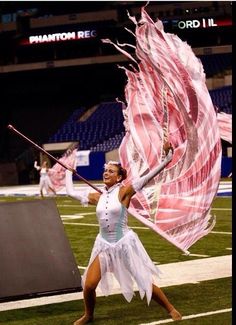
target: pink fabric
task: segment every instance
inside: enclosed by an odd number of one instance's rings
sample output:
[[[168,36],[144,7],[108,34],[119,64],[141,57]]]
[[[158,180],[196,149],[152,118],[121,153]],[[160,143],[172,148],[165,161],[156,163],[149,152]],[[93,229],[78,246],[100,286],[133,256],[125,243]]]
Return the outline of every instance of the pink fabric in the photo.
[[[210,208],[218,188],[221,169],[221,149],[220,136],[215,111],[205,83],[205,76],[201,62],[194,54],[189,45],[179,39],[176,35],[165,33],[161,21],[154,23],[143,8],[140,21],[136,26],[136,56],[140,62],[136,62],[137,68],[124,69],[128,78],[125,93],[127,107],[124,111],[126,133],[119,149],[120,161],[128,172],[127,182],[146,173],[163,160],[163,143],[167,140],[171,142],[174,148],[173,159],[161,173],[138,193],[133,197],[129,210],[131,214],[183,251],[188,253],[188,248],[205,235],[209,233],[215,223],[214,217],[209,214]],[[123,48],[121,53],[126,54]]]
[[[232,143],[232,114],[228,114],[223,112],[219,112],[218,114],[217,112],[217,118],[218,124],[220,131],[220,135],[222,139],[230,143]]]
[[[57,163],[49,170],[48,175],[49,176],[55,190],[58,191],[65,187],[65,168],[58,163]],[[76,149],[72,150],[69,149],[59,160],[60,161],[66,166],[71,167],[69,168],[74,168],[74,165],[76,157]]]

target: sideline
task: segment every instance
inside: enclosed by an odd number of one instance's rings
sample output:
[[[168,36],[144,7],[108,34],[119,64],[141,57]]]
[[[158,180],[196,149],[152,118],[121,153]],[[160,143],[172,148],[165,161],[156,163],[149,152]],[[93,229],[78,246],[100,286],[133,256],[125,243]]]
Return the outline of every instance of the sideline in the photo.
[[[214,311],[208,312],[197,314],[196,314],[185,316],[182,317],[182,320],[190,319],[194,319],[199,317],[203,317],[211,315],[223,313],[230,312],[232,311],[232,308],[229,308],[227,309],[218,310]],[[171,319],[164,319],[166,320],[161,320],[156,322],[146,323],[142,323],[138,325],[156,325],[170,323],[174,321]]]
[[[159,286],[164,287],[187,284],[190,283],[195,284],[201,281],[213,280],[214,279],[230,277],[232,276],[232,255],[224,255],[226,256],[213,257],[181,262],[157,265],[161,272],[161,277],[159,281]],[[57,303],[79,300],[83,299],[83,292],[73,293],[28,299],[0,303],[0,311],[2,311],[18,309]],[[114,288],[111,294],[121,294],[118,283],[114,279]],[[104,296],[98,288],[97,291],[97,297]]]
[[[9,196],[39,196],[39,185],[37,184],[25,185],[3,186],[0,186],[0,197]],[[220,181],[219,187],[217,192],[217,196],[224,197],[232,197],[232,181],[230,178],[230,180],[226,182],[224,181]],[[57,196],[67,196],[65,188],[64,188],[57,192]],[[82,183],[75,183],[74,186],[75,190],[78,188],[82,189],[80,188],[87,187]],[[99,187],[103,184],[95,182],[94,185]]]

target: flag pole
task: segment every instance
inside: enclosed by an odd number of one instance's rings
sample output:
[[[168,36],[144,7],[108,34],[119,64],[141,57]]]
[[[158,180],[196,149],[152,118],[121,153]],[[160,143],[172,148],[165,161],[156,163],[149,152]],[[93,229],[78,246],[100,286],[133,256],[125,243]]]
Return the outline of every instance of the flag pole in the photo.
[[[40,151],[42,152],[56,162],[66,169],[72,171],[74,175],[75,175],[81,180],[87,184],[95,190],[100,193],[102,193],[102,191],[87,180],[80,175],[78,174],[76,170],[67,166],[59,160],[57,159],[41,147],[35,143],[11,125],[9,123],[8,128],[29,142]]]

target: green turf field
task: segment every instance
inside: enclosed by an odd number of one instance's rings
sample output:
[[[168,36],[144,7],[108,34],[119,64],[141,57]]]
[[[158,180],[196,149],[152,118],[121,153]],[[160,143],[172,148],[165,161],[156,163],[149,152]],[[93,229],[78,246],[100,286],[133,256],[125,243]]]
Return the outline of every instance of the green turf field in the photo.
[[[184,316],[189,316],[189,319],[182,320],[181,324],[189,324],[206,325],[210,324],[219,325],[228,325],[232,324],[231,311],[232,306],[231,295],[231,278],[222,278],[214,280],[206,281],[195,284],[187,284],[163,288],[167,295]],[[55,198],[59,212],[62,218],[66,233],[70,242],[77,263],[81,268],[79,272],[83,273],[83,268],[87,265],[94,240],[98,230],[94,207],[83,208],[76,200],[61,196]],[[138,292],[131,303],[127,303],[122,295],[114,295],[107,297],[98,297],[94,324],[103,325],[135,325],[156,322],[170,318],[162,308],[153,302],[148,307],[145,300],[141,301]],[[31,325],[69,325],[83,313],[83,300],[76,301],[7,311],[0,312],[0,324],[7,324],[18,325],[22,324]],[[231,207],[232,201],[231,197],[216,197],[212,206],[212,212],[216,217],[216,225],[212,233],[200,240],[189,249],[192,254],[206,255],[210,257],[228,255],[232,255],[232,211]],[[203,257],[187,256],[158,235],[145,227],[134,218],[130,216],[129,225],[139,236],[152,260],[159,264],[163,264],[189,260]],[[31,198],[1,197],[0,202],[35,199]],[[69,214],[79,218],[69,219]]]

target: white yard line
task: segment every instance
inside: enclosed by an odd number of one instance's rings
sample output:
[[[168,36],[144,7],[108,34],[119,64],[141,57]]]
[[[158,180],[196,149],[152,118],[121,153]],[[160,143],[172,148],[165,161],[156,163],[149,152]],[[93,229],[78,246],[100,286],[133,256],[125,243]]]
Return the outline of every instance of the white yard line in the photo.
[[[232,208],[211,208],[211,210],[218,211],[232,211]]]
[[[209,257],[209,255],[199,254],[195,254],[191,253],[187,256],[203,257]],[[185,255],[187,254],[182,254]]]
[[[95,227],[93,226],[97,227],[100,225],[97,224],[93,224],[89,223],[91,224],[83,223],[79,223],[81,222],[76,223],[72,222],[63,222],[63,224],[69,225],[84,226],[90,226]]]
[[[159,282],[159,286],[163,287],[176,285],[180,285],[188,283],[194,283],[221,278],[230,277],[232,276],[232,255],[227,255],[225,256],[204,258],[190,261],[158,265],[158,267],[161,271],[163,275]],[[41,297],[8,302],[0,303],[0,311],[17,309],[50,304],[58,303],[83,299],[83,294],[80,292],[45,297]],[[38,195],[39,189],[38,185],[30,186],[0,187],[0,195],[6,196],[15,195]],[[65,216],[61,215],[62,219],[73,218],[79,219],[83,216],[91,214],[92,216],[96,212],[88,212],[88,213],[69,215]],[[98,227],[98,224],[76,223],[62,222],[65,224],[80,226],[93,226]],[[111,294],[120,294],[118,283]],[[183,319],[202,317],[197,315],[203,315],[203,314],[184,316]],[[231,211],[231,208],[212,208],[212,210],[220,210]],[[79,207],[76,204],[60,205],[58,206]],[[134,229],[139,229],[150,230],[146,227],[137,227],[131,227]],[[211,232],[217,234],[232,234],[227,232]],[[98,289],[97,296],[102,296],[102,293]],[[167,321],[166,319],[152,324],[163,324],[159,322]],[[224,312],[223,310],[211,313]],[[2,197],[0,201],[5,201]],[[168,320],[168,322],[172,322],[172,320]],[[82,187],[79,184],[78,187]]]
[[[39,186],[38,184],[34,184],[32,185],[27,185],[7,186],[0,186],[0,196],[10,196],[14,195],[31,196],[39,196]],[[232,189],[232,182],[231,180],[227,182],[220,182],[219,186],[218,193],[228,193],[229,197],[231,197]],[[82,184],[75,183],[74,185],[75,189],[78,188],[83,189],[81,188],[86,188],[87,186],[81,183]],[[65,188],[64,188],[57,193],[60,197],[61,195],[66,196],[66,192]],[[102,186],[102,183],[93,183],[95,186],[100,187]]]
[[[232,235],[232,232],[228,232],[216,231],[212,231],[209,233],[217,234],[221,234]]]
[[[194,284],[203,281],[212,280],[220,278],[232,277],[232,255],[225,255],[227,256],[213,257],[182,262],[181,262],[158,265],[162,275],[159,281],[159,286],[164,287],[187,284],[190,283]],[[51,296],[20,300],[21,301],[15,301],[0,303],[0,311],[10,310],[50,304],[83,299],[83,295],[81,291],[78,293],[73,293]],[[111,294],[121,294],[119,286],[116,280],[114,278],[114,289]],[[97,289],[97,296],[103,296],[102,292]],[[134,287],[136,291],[138,287]]]
[[[182,320],[191,319],[199,318],[200,317],[204,317],[216,314],[232,312],[232,308],[227,308],[229,309],[224,309],[208,312],[197,314],[196,314],[185,316],[182,317]],[[171,319],[166,319],[165,320],[155,321],[157,322],[146,323],[142,323],[138,325],[155,325],[171,323],[174,321]]]
[[[67,225],[82,226],[86,226],[99,227],[99,225],[94,223],[90,223],[72,222],[67,222],[63,221],[63,224]],[[151,229],[147,227],[137,226],[133,226],[129,228],[135,229],[146,230],[151,230]],[[217,234],[221,234],[232,235],[232,232],[226,232],[216,231],[212,231],[209,233]],[[72,216],[71,217],[70,219],[80,219],[80,217]],[[62,218],[63,220],[63,215]],[[68,215],[67,218],[69,217]]]

